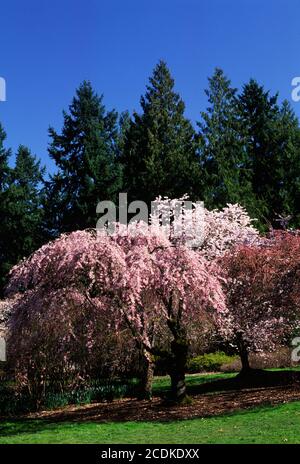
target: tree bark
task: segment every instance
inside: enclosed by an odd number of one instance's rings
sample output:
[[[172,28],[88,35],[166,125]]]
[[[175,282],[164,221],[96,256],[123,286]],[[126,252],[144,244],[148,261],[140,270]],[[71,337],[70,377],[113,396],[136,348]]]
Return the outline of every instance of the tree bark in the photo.
[[[171,343],[171,355],[170,366],[171,388],[172,400],[179,404],[187,397],[186,390],[185,375],[187,363],[189,344],[187,336],[187,332],[182,322],[182,315],[183,309],[182,300],[179,299],[177,311],[174,311],[173,304],[173,296],[171,296],[166,306],[168,310],[168,314],[169,318],[167,322],[169,328],[173,336],[173,339]]]
[[[185,375],[187,362],[188,350],[188,343],[185,337],[180,337],[174,339],[171,344],[172,357],[170,369],[171,385],[171,390],[172,398],[175,402],[179,403],[183,401],[186,397],[186,390]]]
[[[142,359],[143,363],[142,370],[140,386],[140,397],[143,399],[152,399],[152,390],[154,370],[154,367],[151,353],[144,348],[143,347],[142,354]]]
[[[243,339],[242,334],[238,334],[237,337],[237,342],[239,354],[241,360],[242,368],[241,370],[241,374],[245,374],[250,373],[251,369],[249,361],[249,354],[246,346]]]
[[[249,362],[249,357],[248,352],[246,349],[242,349],[240,353],[240,355],[242,366],[242,372],[245,373],[249,372],[251,370]]]

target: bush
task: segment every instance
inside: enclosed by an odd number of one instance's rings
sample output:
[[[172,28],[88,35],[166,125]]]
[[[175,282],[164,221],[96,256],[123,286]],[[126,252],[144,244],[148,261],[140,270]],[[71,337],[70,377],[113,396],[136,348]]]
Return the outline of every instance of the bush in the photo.
[[[187,373],[209,372],[213,372],[220,371],[222,366],[236,361],[237,356],[231,356],[227,355],[223,352],[216,352],[197,356],[189,360],[187,368]]]
[[[111,401],[114,399],[119,399],[125,397],[135,396],[137,389],[137,382],[134,380],[120,381],[116,380],[112,382],[99,382],[95,381],[85,387],[63,392],[56,392],[46,391],[43,402],[37,407],[36,399],[28,394],[28,392],[19,392],[12,386],[0,384],[0,416],[4,416],[15,415],[35,411],[38,409],[44,409],[49,410],[66,406],[69,404],[88,404],[94,402]]]
[[[136,392],[136,385],[134,381],[128,381],[124,383],[120,381],[116,381],[112,382],[93,382],[87,387],[66,392],[60,393],[49,393],[46,395],[44,405],[45,409],[54,409],[58,407],[63,407],[69,404],[89,404],[93,402],[111,401],[115,399],[118,399],[129,396],[133,396]]]
[[[240,372],[242,368],[242,365],[240,360],[239,357],[236,357],[230,362],[222,365],[220,369],[221,372],[227,373],[236,372]]]
[[[293,367],[297,366],[297,363],[293,363],[291,359],[291,348],[287,347],[279,347],[276,351],[268,353],[251,353],[249,359],[251,367],[257,369],[282,368]]]

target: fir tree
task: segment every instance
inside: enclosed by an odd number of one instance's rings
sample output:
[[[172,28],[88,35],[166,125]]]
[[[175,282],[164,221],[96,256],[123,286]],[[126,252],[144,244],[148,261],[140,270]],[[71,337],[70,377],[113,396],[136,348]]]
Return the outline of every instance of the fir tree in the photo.
[[[10,150],[9,150],[4,147],[4,143],[6,138],[6,134],[0,122],[0,194],[5,191],[5,189],[7,184],[8,176],[10,170],[9,169],[8,161],[10,156]]]
[[[15,167],[10,169],[8,174],[6,187],[2,195],[1,208],[3,215],[0,230],[0,240],[2,252],[1,279],[2,286],[5,282],[9,269],[23,258],[28,256],[39,247],[43,243],[42,228],[42,219],[43,211],[41,207],[41,191],[44,171],[36,157],[31,154],[30,150],[26,147],[20,146],[16,155]]]
[[[270,168],[272,172],[272,195],[270,207],[271,212],[271,216],[270,220],[274,223],[274,217],[279,227],[283,227],[282,219],[285,220],[287,225],[299,228],[300,224],[300,136],[299,121],[287,100],[282,102],[274,130],[274,135],[273,139],[275,143],[274,149],[277,153]]]
[[[94,92],[90,83],[84,81],[77,90],[69,109],[69,113],[63,112],[64,122],[60,135],[51,127],[49,133],[52,140],[49,149],[49,154],[58,167],[58,171],[46,185],[46,194],[45,205],[47,213],[46,229],[55,235],[61,232],[94,227],[97,221],[96,210],[97,203],[102,200],[109,200],[116,201],[118,193],[121,187],[121,170],[117,160],[117,144],[118,136],[117,115],[116,111],[106,111],[102,96],[100,97]]]
[[[174,90],[174,81],[165,62],[160,61],[154,70],[145,94],[140,100],[142,111],[141,115],[135,112],[127,132],[122,159],[124,167],[124,179],[125,189],[128,193],[130,200],[142,200],[149,203],[159,195],[177,198],[188,192],[192,199],[197,197],[200,189],[199,184],[200,173],[198,160],[196,152],[195,135],[194,130],[189,120],[184,117],[185,104]]]
[[[242,124],[242,129],[245,136],[245,150],[252,175],[252,188],[255,195],[256,210],[256,214],[261,221],[269,220],[272,216],[272,207],[274,192],[274,172],[278,163],[278,152],[276,148],[276,142],[275,138],[276,126],[279,114],[279,108],[277,104],[277,95],[272,96],[259,85],[255,80],[251,79],[244,87],[239,99],[238,106]]]
[[[209,87],[205,92],[208,98],[209,106],[206,112],[201,112],[202,120],[198,124],[200,131],[200,143],[201,163],[203,168],[204,190],[204,197],[207,207],[212,208],[224,207],[228,203],[240,203],[251,211],[253,200],[251,188],[251,176],[243,143],[243,136],[238,115],[236,101],[236,89],[232,87],[230,81],[221,69],[217,68],[209,81]]]
[[[300,149],[299,142],[299,123],[289,104],[285,101],[280,107],[277,102],[278,94],[273,96],[254,80],[252,79],[244,87],[242,93],[239,97],[239,110],[243,131],[246,137],[245,149],[252,173],[252,188],[255,195],[256,214],[261,223],[277,227],[281,225],[281,218],[289,216],[293,225],[299,226]]]
[[[9,269],[6,257],[7,251],[7,236],[4,227],[4,225],[7,219],[7,191],[9,183],[9,178],[10,170],[8,162],[10,155],[10,150],[5,148],[4,143],[6,138],[6,134],[1,124],[0,125],[0,296],[2,291],[6,275]]]

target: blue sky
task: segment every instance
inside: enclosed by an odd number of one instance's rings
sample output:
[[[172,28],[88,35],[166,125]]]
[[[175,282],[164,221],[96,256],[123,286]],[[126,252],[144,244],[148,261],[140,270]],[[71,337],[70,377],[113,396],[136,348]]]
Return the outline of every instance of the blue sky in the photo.
[[[28,145],[51,171],[54,167],[47,154],[48,137],[47,132],[49,124],[60,130],[62,122],[62,109],[67,108],[76,88],[83,79],[89,79],[98,93],[103,93],[106,106],[120,111],[138,109],[140,96],[144,92],[148,77],[159,59],[166,60],[175,78],[176,88],[186,102],[186,114],[194,123],[207,104],[204,92],[208,78],[216,66],[222,67],[235,86],[239,87],[252,76],[273,92],[279,91],[281,99],[286,98],[291,101],[291,79],[300,75],[300,4],[299,0],[71,0],[6,0],[0,4],[0,76],[5,78],[7,85],[7,102],[0,102],[0,119],[8,135],[7,144],[15,150],[20,143]],[[291,102],[298,116],[300,116],[300,103]]]

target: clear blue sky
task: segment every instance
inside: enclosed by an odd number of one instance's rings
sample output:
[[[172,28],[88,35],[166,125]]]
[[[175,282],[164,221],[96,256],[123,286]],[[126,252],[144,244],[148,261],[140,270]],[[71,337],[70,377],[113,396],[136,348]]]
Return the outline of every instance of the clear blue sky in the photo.
[[[273,92],[279,91],[281,99],[286,98],[291,101],[291,79],[300,75],[300,0],[76,0],[8,0],[0,4],[0,75],[7,81],[7,101],[0,104],[0,119],[8,134],[8,145],[15,149],[21,143],[29,146],[52,171],[53,166],[47,155],[47,129],[50,124],[60,130],[62,119],[62,109],[68,106],[76,88],[83,79],[89,79],[98,93],[103,93],[106,106],[110,109],[114,107],[119,111],[139,109],[139,100],[151,71],[159,59],[166,60],[175,78],[176,86],[186,103],[186,114],[194,123],[199,117],[199,112],[207,107],[204,92],[208,77],[216,66],[222,67],[235,86],[239,87],[252,76]],[[296,113],[300,116],[300,103],[292,103]]]

